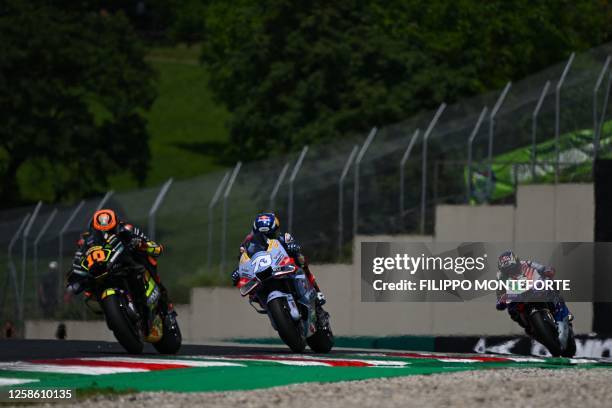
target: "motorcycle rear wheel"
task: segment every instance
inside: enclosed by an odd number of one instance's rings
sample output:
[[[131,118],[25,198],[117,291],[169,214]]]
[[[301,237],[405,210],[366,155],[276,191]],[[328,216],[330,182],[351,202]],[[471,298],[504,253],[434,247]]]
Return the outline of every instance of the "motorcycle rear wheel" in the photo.
[[[535,339],[545,346],[553,357],[559,357],[562,353],[561,346],[555,324],[550,322],[551,318],[547,310],[536,310],[529,316],[529,320]]]
[[[566,348],[562,351],[562,356],[568,358],[573,358],[576,353],[576,342],[574,334],[572,329],[570,326],[570,331],[568,336]]]
[[[319,330],[311,336],[306,339],[306,341],[311,350],[316,353],[329,353],[333,347],[334,343],[334,337],[332,332],[328,330]]]
[[[267,308],[276,326],[279,336],[288,347],[294,352],[301,353],[305,350],[306,344],[304,337],[300,332],[299,326],[294,321],[291,317],[289,307],[285,298],[277,298],[272,300],[267,304]]]
[[[123,310],[118,295],[111,295],[103,299],[101,303],[108,326],[113,332],[117,340],[126,350],[129,354],[141,354],[145,343],[142,338],[137,334],[138,330],[130,319]]]
[[[176,354],[181,347],[182,341],[182,335],[177,321],[172,326],[169,315],[165,317],[163,324],[163,334],[161,340],[153,344],[154,348],[161,354]]]

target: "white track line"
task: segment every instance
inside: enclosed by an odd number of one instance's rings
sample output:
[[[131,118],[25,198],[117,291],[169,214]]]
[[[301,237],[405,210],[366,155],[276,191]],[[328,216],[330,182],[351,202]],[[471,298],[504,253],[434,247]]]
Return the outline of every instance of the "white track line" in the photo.
[[[18,362],[0,363],[0,370],[4,370],[30,372],[43,372],[50,373],[73,374],[96,375],[124,373],[147,372],[150,370],[133,368],[115,367],[96,367],[71,365],[38,364],[16,361]]]
[[[122,357],[92,357],[90,358],[79,358],[79,360],[88,361],[110,361],[132,363],[155,364],[170,364],[183,365],[191,367],[245,367],[244,364],[222,361],[200,361],[189,359],[180,358],[174,359],[146,358]]]
[[[0,378],[0,386],[10,386],[24,384],[33,382],[37,382],[40,380],[36,379],[35,379],[13,378]]]

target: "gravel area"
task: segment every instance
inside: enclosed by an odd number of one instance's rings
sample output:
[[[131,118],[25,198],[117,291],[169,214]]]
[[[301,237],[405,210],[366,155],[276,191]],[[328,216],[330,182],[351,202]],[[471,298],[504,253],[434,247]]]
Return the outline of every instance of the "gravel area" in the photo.
[[[92,408],[137,407],[149,406],[162,407],[239,407],[243,408],[276,407],[306,408],[375,407],[379,408],[388,407],[469,407],[522,408],[569,407],[580,406],[584,408],[612,406],[612,369],[500,369],[496,370],[482,370],[456,373],[332,383],[312,383],[304,385],[295,385],[250,391],[216,393],[144,393],[110,397],[97,397],[78,404]]]

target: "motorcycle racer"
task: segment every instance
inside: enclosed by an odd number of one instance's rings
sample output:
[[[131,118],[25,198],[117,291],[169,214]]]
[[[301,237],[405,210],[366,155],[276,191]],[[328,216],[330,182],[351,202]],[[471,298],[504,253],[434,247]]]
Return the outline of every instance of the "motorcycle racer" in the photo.
[[[498,259],[498,267],[497,280],[517,279],[521,277],[533,280],[538,280],[552,279],[557,271],[552,267],[543,265],[531,260],[520,260],[512,251],[508,250],[503,252]],[[500,290],[497,294],[497,298],[496,309],[501,311],[507,309],[510,317],[522,327],[527,329],[522,322],[516,309],[516,303],[507,304],[507,296],[504,290]],[[573,318],[562,297],[559,294],[554,301],[555,307],[553,315],[556,322],[562,321],[566,318],[571,322]]]
[[[82,233],[77,243],[78,248],[74,255],[72,267],[68,274],[66,287],[68,291],[76,295],[86,289],[87,271],[83,268],[82,263],[85,251],[95,243],[112,235],[116,236],[122,241],[136,265],[147,270],[159,285],[161,292],[160,303],[165,313],[173,312],[173,307],[168,298],[167,291],[161,283],[157,270],[157,262],[156,258],[160,256],[164,249],[162,245],[151,240],[137,227],[132,224],[119,220],[115,212],[110,209],[102,209],[95,212],[90,223],[88,231]]]
[[[292,235],[288,232],[280,233],[280,222],[278,218],[274,213],[266,212],[257,215],[253,223],[252,230],[245,238],[240,246],[240,255],[245,252],[250,256],[262,248],[266,248],[268,239],[275,239],[279,241],[289,256],[293,258],[298,266],[303,269],[309,281],[313,286],[317,293],[316,302],[317,311],[320,315],[327,313],[321,308],[326,302],[326,298],[319,287],[304,255],[303,255],[301,246],[297,243]],[[239,280],[238,268],[232,272],[231,278],[234,286],[236,286]]]

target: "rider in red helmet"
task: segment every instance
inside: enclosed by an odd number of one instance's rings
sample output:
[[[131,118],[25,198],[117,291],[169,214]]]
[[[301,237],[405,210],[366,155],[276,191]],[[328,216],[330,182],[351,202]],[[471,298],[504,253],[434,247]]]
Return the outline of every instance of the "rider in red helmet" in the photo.
[[[85,251],[96,242],[114,235],[120,239],[128,250],[135,263],[146,269],[157,282],[162,292],[161,301],[162,309],[169,313],[173,308],[167,297],[167,291],[161,283],[157,270],[157,259],[163,251],[163,246],[149,239],[142,230],[132,224],[119,220],[115,212],[111,209],[102,209],[94,212],[88,231],[82,233],[77,243],[78,248],[74,255],[72,267],[67,277],[67,290],[75,294],[82,292],[85,288],[87,273],[81,265]]]

